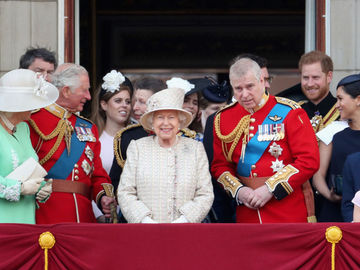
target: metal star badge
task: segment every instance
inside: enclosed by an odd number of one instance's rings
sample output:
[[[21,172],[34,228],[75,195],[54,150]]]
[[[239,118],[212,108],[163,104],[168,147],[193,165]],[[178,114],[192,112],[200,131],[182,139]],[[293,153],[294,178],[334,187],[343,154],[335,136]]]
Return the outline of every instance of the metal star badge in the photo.
[[[275,159],[277,160],[273,161],[272,162],[272,166],[270,166],[273,170],[273,172],[277,172],[283,168],[284,167],[286,166],[284,165],[282,160]]]
[[[268,152],[277,159],[282,153],[283,150],[280,145],[279,145],[274,142],[273,142],[272,146],[271,144],[269,151],[268,149]]]

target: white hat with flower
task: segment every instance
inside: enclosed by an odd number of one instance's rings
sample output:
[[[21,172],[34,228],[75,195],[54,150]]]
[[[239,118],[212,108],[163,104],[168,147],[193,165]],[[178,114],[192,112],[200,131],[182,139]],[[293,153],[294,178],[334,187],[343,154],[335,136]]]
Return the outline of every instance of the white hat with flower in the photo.
[[[59,95],[59,91],[55,86],[48,82],[40,75],[28,69],[16,69],[4,74],[0,79],[0,111],[9,112],[18,112],[29,111],[47,106],[55,102]]]
[[[174,77],[169,80],[166,81],[166,84],[168,88],[179,88],[184,90],[186,96],[193,93],[195,88],[195,85],[190,83],[188,80],[185,80],[181,78],[175,77]]]
[[[115,70],[112,70],[112,71],[106,74],[103,78],[104,82],[102,85],[102,89],[106,90],[105,91],[114,93],[116,91],[120,89],[120,85],[124,82],[125,82],[125,78],[122,73]]]
[[[180,127],[181,129],[189,126],[192,121],[192,117],[191,113],[183,109],[182,108],[185,93],[183,89],[177,88],[169,88],[160,91],[154,94],[148,99],[147,104],[147,111],[141,116],[140,121],[141,125],[147,130],[152,130],[152,123],[153,115],[156,111],[169,110],[173,110],[179,112]]]

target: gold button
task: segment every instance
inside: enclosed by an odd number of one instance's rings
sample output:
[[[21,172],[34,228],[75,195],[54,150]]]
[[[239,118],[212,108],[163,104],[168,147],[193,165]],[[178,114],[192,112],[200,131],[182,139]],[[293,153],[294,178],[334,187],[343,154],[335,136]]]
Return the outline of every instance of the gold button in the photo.
[[[254,130],[254,127],[252,126],[249,127],[250,130]]]
[[[79,179],[79,176],[75,175],[77,176],[74,176],[74,179],[77,180]]]
[[[249,134],[250,138],[254,137],[254,134],[251,133]]]
[[[74,168],[78,168],[78,164],[76,164],[75,163]]]
[[[256,120],[255,118],[250,118],[250,122],[254,123]]]
[[[256,167],[257,166],[253,164],[252,166],[251,164],[251,169],[255,169]]]
[[[79,172],[79,170],[75,169],[74,172],[76,174],[80,173]]]
[[[253,173],[253,177],[257,177],[257,173]]]

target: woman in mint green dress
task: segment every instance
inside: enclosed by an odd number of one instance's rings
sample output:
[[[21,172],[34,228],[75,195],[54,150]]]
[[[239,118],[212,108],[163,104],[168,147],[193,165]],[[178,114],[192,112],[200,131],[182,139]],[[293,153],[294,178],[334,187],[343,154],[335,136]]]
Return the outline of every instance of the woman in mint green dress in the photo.
[[[10,174],[14,175],[13,171],[19,167],[25,161],[31,157],[38,162],[38,158],[32,146],[29,135],[29,129],[25,121],[29,119],[32,110],[47,106],[55,102],[58,97],[58,91],[56,87],[49,83],[44,81],[42,77],[30,70],[21,69],[17,69],[4,74],[0,79],[0,183],[0,223],[24,223],[35,224],[35,212],[36,200],[43,201],[48,198],[51,192],[51,180],[48,184],[43,178],[37,177],[29,177],[27,178],[19,176],[17,180],[13,177],[6,177]]]

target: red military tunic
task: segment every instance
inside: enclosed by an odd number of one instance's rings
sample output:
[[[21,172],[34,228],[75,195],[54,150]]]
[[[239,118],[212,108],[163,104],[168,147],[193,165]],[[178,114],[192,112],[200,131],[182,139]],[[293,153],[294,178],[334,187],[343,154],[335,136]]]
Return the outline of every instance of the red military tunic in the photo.
[[[97,127],[89,121],[67,111],[56,104],[53,104],[32,114],[30,122],[31,140],[34,148],[37,152],[40,162],[49,173],[48,178],[61,178],[65,181],[83,182],[91,190],[91,195],[88,197],[78,193],[60,192],[53,192],[48,200],[37,209],[36,214],[36,224],[43,224],[69,222],[96,222],[93,212],[91,203],[91,199],[98,201],[104,193],[101,183],[111,183],[110,179],[103,167],[100,158],[100,145],[98,134]],[[63,132],[66,127],[70,129],[72,136],[71,140],[76,140],[71,142],[70,155],[67,154],[66,137]],[[72,128],[68,125],[62,125],[65,119],[71,124]],[[82,147],[76,148],[72,143],[77,143]],[[52,131],[55,134],[59,134],[50,139]],[[58,140],[59,136],[63,136],[62,140]],[[70,161],[74,154],[76,158]],[[51,169],[58,168],[57,172]],[[83,138],[82,143],[78,138]],[[67,173],[65,167],[69,168]]]
[[[254,188],[258,187],[257,181],[267,185],[269,189],[275,196],[263,207],[257,210],[250,209],[242,204],[237,207],[237,222],[253,223],[296,222],[307,222],[307,211],[301,185],[308,180],[317,170],[319,166],[319,154],[315,135],[306,112],[295,103],[289,100],[272,96],[266,96],[262,99],[265,104],[255,112],[251,114],[238,103],[229,106],[220,111],[215,119],[214,132],[214,157],[211,168],[214,177],[235,197],[245,180],[240,180],[240,176],[248,178],[246,184]],[[244,134],[240,137],[230,159],[226,157],[231,150],[232,142],[223,142],[225,137],[235,129],[242,118],[248,116],[248,126],[244,130],[249,132],[247,141],[254,139],[253,143],[257,144],[259,133],[267,136],[271,134],[270,130],[276,126],[280,128],[281,124],[274,125],[277,121],[282,121],[285,136],[276,138],[265,137],[269,143],[265,150],[254,164],[248,164],[250,169],[248,175],[240,175],[239,171],[249,159],[251,150],[248,142],[245,149],[244,164],[241,159],[242,145]],[[281,106],[292,106],[282,119],[272,110],[277,103],[281,103]],[[270,125],[262,125],[265,120],[274,124]],[[281,133],[279,128],[277,134]],[[257,180],[263,178],[262,182]]]

